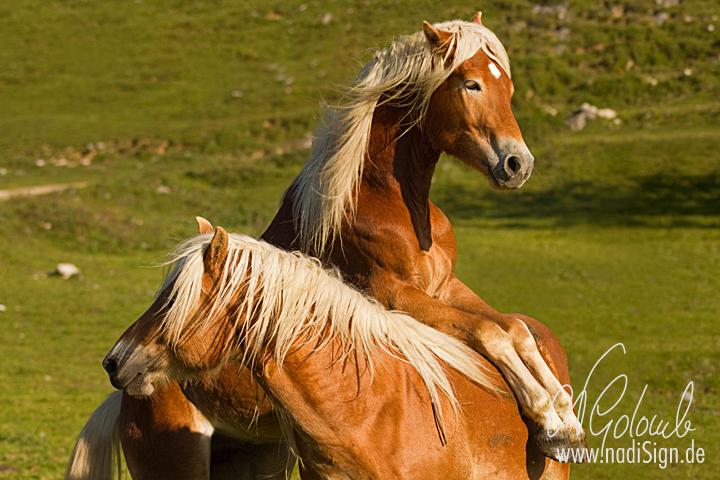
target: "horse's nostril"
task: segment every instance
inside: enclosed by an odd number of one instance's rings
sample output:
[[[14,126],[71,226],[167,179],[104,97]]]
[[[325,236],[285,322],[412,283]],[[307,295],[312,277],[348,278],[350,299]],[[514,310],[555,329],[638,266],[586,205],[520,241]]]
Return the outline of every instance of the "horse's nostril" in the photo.
[[[516,156],[512,156],[507,159],[506,164],[506,170],[509,176],[513,176],[518,174],[521,169],[521,165],[519,160]]]
[[[110,377],[114,377],[117,372],[118,366],[116,361],[112,358],[106,358],[103,362],[103,366],[106,371]]]

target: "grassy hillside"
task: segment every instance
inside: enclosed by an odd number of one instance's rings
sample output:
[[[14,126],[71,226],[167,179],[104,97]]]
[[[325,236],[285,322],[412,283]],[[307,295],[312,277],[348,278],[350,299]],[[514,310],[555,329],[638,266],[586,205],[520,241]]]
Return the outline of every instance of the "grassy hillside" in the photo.
[[[720,137],[720,8],[715,0],[529,2],[497,0],[471,5],[461,2],[297,1],[82,1],[62,2],[25,0],[0,5],[0,190],[84,181],[87,186],[48,195],[0,201],[0,325],[0,479],[60,479],[73,442],[90,413],[112,389],[99,363],[118,335],[148,306],[161,279],[161,269],[150,268],[180,239],[193,233],[195,214],[233,230],[258,235],[275,213],[281,193],[308,158],[308,140],[320,117],[319,101],[336,102],[372,49],[420,28],[422,20],[470,19],[478,8],[510,52],[516,91],[513,108],[537,163],[531,180],[518,192],[492,192],[484,179],[447,158],[441,161],[431,195],[455,224],[459,245],[458,275],[496,309],[526,313],[550,325],[567,348],[573,382],[580,390],[597,359],[616,342],[624,342],[627,354],[611,353],[594,374],[587,388],[593,402],[608,383],[623,373],[628,379],[627,391],[617,408],[594,424],[596,430],[633,412],[642,394],[638,415],[673,422],[684,388],[693,381],[693,402],[687,417],[696,429],[683,439],[641,438],[685,450],[693,439],[707,454],[702,465],[597,464],[574,467],[573,478],[718,478],[720,470],[717,321],[720,315],[717,274],[720,263],[720,171],[717,148]],[[582,102],[616,110],[620,122],[596,119],[580,132],[569,131],[564,120]],[[46,276],[59,262],[72,262],[83,270],[82,280]],[[617,382],[601,405],[606,410],[620,394]],[[605,446],[629,446],[631,437],[610,438]],[[599,447],[603,437],[592,436],[591,446]]]

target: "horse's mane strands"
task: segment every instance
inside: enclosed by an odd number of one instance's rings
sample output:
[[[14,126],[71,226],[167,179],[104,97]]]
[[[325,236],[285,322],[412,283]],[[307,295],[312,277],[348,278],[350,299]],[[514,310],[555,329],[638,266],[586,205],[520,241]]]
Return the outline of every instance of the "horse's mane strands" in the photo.
[[[410,126],[422,125],[432,94],[460,64],[482,50],[510,76],[509,60],[503,45],[489,29],[477,23],[457,21],[435,24],[436,28],[453,33],[454,56],[448,64],[434,54],[422,32],[400,38],[388,48],[377,51],[372,61],[364,67],[345,97],[346,105],[328,113],[325,124],[316,131],[312,156],[286,194],[292,200],[300,250],[320,257],[336,236],[344,217],[355,215],[355,196],[361,180],[365,158],[368,151],[373,112],[380,102],[391,105],[408,107]]]
[[[458,407],[451,384],[446,377],[442,364],[446,364],[481,386],[494,391],[497,387],[477,362],[469,347],[401,313],[386,310],[382,305],[342,282],[337,273],[323,269],[317,260],[295,252],[288,252],[243,235],[230,234],[227,259],[220,279],[213,288],[218,292],[213,296],[212,307],[196,309],[202,292],[203,254],[213,234],[202,234],[187,240],[174,251],[171,261],[176,265],[162,287],[167,288],[173,283],[162,328],[172,347],[190,340],[186,332],[213,326],[222,321],[232,322],[232,329],[222,328],[223,332],[238,330],[239,334],[215,339],[228,352],[239,346],[233,342],[242,342],[244,353],[240,360],[250,367],[270,353],[280,367],[291,348],[299,341],[319,341],[321,347],[336,339],[346,347],[345,354],[361,350],[371,373],[374,359],[380,349],[405,360],[418,372],[426,386],[434,405],[440,410],[439,389],[450,401],[455,411]]]

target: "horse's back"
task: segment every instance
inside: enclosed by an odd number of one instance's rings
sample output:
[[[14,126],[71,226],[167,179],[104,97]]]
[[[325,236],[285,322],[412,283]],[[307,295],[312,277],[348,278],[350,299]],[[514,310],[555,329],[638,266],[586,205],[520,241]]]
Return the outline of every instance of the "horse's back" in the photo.
[[[453,386],[460,407],[454,416],[451,403],[442,395],[442,423],[437,423],[425,384],[412,366],[386,352],[380,351],[371,375],[362,355],[349,355],[339,362],[331,349],[315,354],[314,362],[308,361],[307,351],[299,348],[296,359],[289,359],[283,370],[267,369],[263,373],[272,377],[273,393],[290,415],[299,435],[299,450],[308,470],[307,478],[325,479],[350,473],[352,478],[393,478],[407,480],[434,479],[459,480],[492,478],[503,479],[557,480],[568,478],[569,468],[545,458],[528,438],[532,423],[526,423],[521,416],[516,402],[497,370],[478,354],[476,358],[505,389],[499,393],[486,390],[472,383],[456,371],[446,368],[448,379]],[[316,408],[307,409],[296,403],[300,395]],[[291,379],[298,379],[300,388]]]

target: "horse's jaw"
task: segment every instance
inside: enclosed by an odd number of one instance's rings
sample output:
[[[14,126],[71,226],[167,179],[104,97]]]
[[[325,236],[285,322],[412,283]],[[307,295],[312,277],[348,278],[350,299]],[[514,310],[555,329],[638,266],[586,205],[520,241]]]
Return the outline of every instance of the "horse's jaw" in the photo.
[[[126,385],[123,390],[132,397],[139,398],[148,398],[159,388],[169,382],[168,376],[161,372],[144,372],[146,373],[139,374]]]

